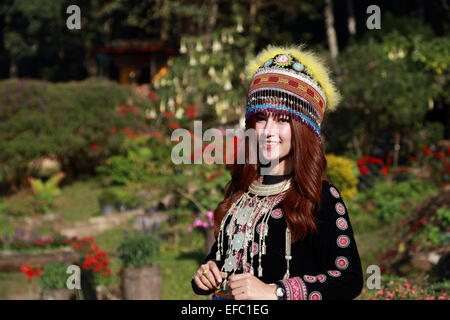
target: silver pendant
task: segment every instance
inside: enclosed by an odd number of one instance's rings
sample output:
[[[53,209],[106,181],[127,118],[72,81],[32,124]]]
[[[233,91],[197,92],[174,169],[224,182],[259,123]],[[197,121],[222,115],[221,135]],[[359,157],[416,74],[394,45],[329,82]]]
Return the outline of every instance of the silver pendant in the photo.
[[[246,224],[247,223],[251,213],[252,209],[249,207],[244,207],[238,214],[238,216],[236,221],[239,226],[242,226]]]
[[[232,249],[238,251],[243,248],[244,242],[244,237],[245,237],[244,233],[240,232],[240,233],[234,235],[232,242]]]
[[[237,262],[237,260],[236,256],[230,256],[225,260],[224,265],[224,269],[226,272],[230,272],[234,270],[236,266]]]

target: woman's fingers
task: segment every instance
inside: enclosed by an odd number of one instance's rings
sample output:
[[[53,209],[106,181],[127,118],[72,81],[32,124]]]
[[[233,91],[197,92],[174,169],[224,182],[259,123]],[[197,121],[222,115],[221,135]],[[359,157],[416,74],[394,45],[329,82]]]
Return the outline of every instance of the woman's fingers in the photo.
[[[202,282],[199,278],[200,277],[196,274],[194,277],[194,281],[199,288],[206,291],[210,290],[210,288],[209,288],[204,284]]]
[[[207,265],[208,265],[211,272],[214,276],[216,284],[217,287],[220,283],[221,283],[224,278],[221,273],[215,262],[211,261],[209,261]]]
[[[201,265],[197,272],[197,275],[199,279],[204,285],[208,287],[208,290],[213,289],[215,286],[215,282],[214,278],[211,274],[211,272],[208,267],[207,265]],[[208,272],[203,272],[206,270],[208,270]]]

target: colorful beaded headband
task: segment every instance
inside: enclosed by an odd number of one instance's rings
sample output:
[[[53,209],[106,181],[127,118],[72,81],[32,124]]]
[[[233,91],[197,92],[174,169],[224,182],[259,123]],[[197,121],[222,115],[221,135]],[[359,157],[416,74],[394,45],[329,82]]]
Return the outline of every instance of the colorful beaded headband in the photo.
[[[247,99],[246,126],[251,116],[260,112],[267,114],[273,112],[290,116],[295,120],[300,121],[316,134],[321,142],[320,126],[323,120],[326,108],[333,109],[339,101],[340,97],[329,75],[329,71],[318,57],[312,52],[303,50],[302,46],[280,47],[269,46],[256,56],[247,67],[247,75],[251,77],[251,83],[248,92]]]

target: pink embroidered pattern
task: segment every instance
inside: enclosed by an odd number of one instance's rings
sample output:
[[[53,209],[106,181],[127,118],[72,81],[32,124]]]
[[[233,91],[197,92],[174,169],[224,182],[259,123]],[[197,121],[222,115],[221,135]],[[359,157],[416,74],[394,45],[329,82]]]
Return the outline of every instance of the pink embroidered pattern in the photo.
[[[321,283],[325,282],[327,277],[325,276],[327,275],[321,274],[320,274],[316,276],[316,279]]]
[[[346,270],[349,264],[349,263],[347,258],[343,256],[339,256],[338,258],[337,256],[335,263],[338,269],[339,268],[341,270]]]
[[[329,189],[331,194],[336,198],[340,198],[338,197],[340,196],[338,190],[337,192],[336,188],[332,187],[330,187],[330,189]]]
[[[286,299],[289,300],[306,300],[307,294],[307,289],[305,284],[301,278],[299,277],[295,277],[284,280],[281,280],[282,283],[286,291]]]
[[[309,298],[307,299],[312,300],[322,300],[322,296],[320,292],[318,291],[314,291],[309,294]]]
[[[337,270],[330,270],[326,273],[329,273],[327,274],[333,277],[339,277],[341,274],[341,272]]]
[[[273,210],[271,214],[271,217],[275,219],[279,219],[283,217],[283,213],[281,209],[277,208],[278,209]]]
[[[346,230],[348,228],[348,224],[346,220],[344,219],[346,218],[341,217],[336,220],[336,226],[341,230]]]
[[[307,283],[312,283],[316,282],[317,278],[316,280],[316,277],[309,275],[304,275],[303,277],[304,281],[309,282]]]
[[[337,239],[337,245],[341,248],[346,248],[350,244],[350,240],[348,236],[344,235],[340,235]]]
[[[336,202],[335,208],[336,212],[340,215],[344,215],[345,213],[345,209],[344,205],[340,202],[338,202],[337,204]]]

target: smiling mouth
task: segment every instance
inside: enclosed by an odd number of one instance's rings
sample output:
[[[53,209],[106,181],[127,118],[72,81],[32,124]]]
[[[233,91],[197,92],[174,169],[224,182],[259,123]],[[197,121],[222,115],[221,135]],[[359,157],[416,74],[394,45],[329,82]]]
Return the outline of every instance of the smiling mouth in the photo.
[[[276,146],[280,144],[280,142],[264,142],[262,145],[263,147],[267,149],[271,149],[274,146]]]

